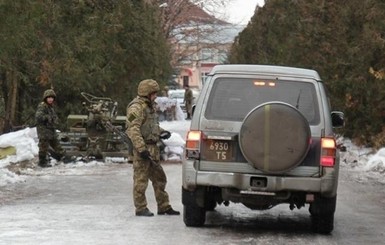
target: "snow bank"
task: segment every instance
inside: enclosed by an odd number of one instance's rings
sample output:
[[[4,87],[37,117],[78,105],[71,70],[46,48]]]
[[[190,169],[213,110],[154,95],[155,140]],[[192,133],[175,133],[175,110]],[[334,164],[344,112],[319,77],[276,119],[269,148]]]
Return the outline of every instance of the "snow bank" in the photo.
[[[10,146],[16,147],[16,155],[11,155],[4,159],[0,159],[0,167],[4,167],[12,163],[20,162],[34,159],[34,157],[38,155],[38,148],[37,144],[38,140],[37,135],[36,128],[28,128],[21,130],[1,135],[0,138],[0,148],[4,148]]]

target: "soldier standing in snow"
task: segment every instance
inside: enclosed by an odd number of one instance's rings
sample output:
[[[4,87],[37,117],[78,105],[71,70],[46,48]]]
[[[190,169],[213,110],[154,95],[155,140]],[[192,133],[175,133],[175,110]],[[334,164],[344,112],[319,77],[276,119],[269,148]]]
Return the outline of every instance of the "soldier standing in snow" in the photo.
[[[160,89],[158,83],[154,80],[148,79],[140,82],[138,86],[138,95],[127,107],[127,133],[133,144],[133,155],[134,183],[133,198],[137,216],[151,216],[155,215],[147,208],[147,202],[145,194],[148,185],[148,181],[151,180],[156,198],[158,215],[177,215],[181,214],[170,206],[168,193],[165,190],[167,179],[164,171],[162,167],[159,163],[160,159],[160,150],[157,144],[160,140],[160,134],[165,135],[163,138],[168,139],[171,133],[160,128],[155,107],[155,100]]]
[[[53,150],[51,155],[58,161],[62,159],[64,155],[64,151],[61,146],[57,138],[55,128],[58,124],[58,118],[53,106],[56,99],[56,95],[53,89],[49,89],[44,92],[43,98],[43,102],[39,103],[35,116],[36,125],[39,141],[38,145],[39,149],[38,158],[39,156],[39,161],[38,165],[41,167],[52,167],[48,163],[47,157],[50,145]]]

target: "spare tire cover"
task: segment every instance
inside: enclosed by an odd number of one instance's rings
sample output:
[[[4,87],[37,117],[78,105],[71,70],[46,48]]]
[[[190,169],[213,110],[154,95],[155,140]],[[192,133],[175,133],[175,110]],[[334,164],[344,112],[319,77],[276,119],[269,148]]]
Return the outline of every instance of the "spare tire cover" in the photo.
[[[261,105],[253,109],[245,118],[240,129],[239,142],[240,148],[246,160],[256,168],[267,173],[283,173],[295,167],[301,163],[305,157],[309,149],[310,145],[311,134],[310,127],[306,119],[297,109],[290,105],[282,102],[270,102]]]

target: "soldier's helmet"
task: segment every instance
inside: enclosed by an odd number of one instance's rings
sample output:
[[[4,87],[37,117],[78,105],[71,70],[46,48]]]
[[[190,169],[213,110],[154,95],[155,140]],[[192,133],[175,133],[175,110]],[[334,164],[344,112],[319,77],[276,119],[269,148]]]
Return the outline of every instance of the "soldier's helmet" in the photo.
[[[169,87],[168,86],[164,86],[164,90],[167,91],[169,91]]]
[[[158,83],[154,80],[150,79],[146,79],[141,81],[138,86],[138,95],[141,96],[147,96],[155,92],[159,92],[160,88]]]
[[[43,101],[46,100],[47,97],[52,97],[56,99],[56,94],[53,89],[49,89],[45,91],[43,95]]]

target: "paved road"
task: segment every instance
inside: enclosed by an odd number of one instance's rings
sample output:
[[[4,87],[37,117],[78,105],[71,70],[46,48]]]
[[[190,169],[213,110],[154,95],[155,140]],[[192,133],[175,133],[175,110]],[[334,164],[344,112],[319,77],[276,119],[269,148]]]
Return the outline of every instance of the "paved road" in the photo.
[[[307,209],[290,211],[287,205],[281,205],[267,211],[252,211],[240,205],[232,204],[228,207],[219,206],[216,211],[208,213],[205,228],[186,228],[182,216],[170,216],[138,217],[134,216],[132,197],[132,164],[111,164],[106,166],[97,166],[72,169],[58,166],[48,170],[34,170],[24,183],[16,184],[0,189],[0,244],[40,244],[158,244],[227,244],[372,244],[385,244],[385,190],[384,185],[373,183],[361,183],[347,170],[342,169],[334,233],[328,236],[313,234],[310,229],[310,221]],[[167,188],[170,195],[171,202],[175,209],[182,211],[181,196],[181,164],[164,164],[169,181]],[[149,208],[156,213],[156,207],[152,189],[148,188]]]

